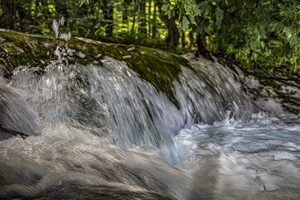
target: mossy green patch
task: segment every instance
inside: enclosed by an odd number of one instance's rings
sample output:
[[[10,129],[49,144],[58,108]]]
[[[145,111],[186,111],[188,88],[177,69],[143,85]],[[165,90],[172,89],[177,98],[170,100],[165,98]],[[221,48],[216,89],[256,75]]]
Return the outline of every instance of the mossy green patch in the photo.
[[[280,90],[281,86],[280,85],[277,81],[273,80],[266,80],[266,83],[275,89]]]
[[[173,91],[173,81],[176,80],[181,72],[181,65],[188,65],[188,61],[183,57],[170,53],[164,52],[160,50],[145,47],[119,44],[110,44],[83,38],[73,38],[68,41],[48,36],[35,35],[22,33],[0,29],[0,67],[8,78],[11,74],[12,70],[16,67],[23,65],[34,67],[45,67],[55,60],[57,60],[57,56],[53,53],[58,46],[66,53],[68,49],[73,51],[73,55],[67,54],[64,56],[68,61],[68,63],[77,63],[85,65],[91,64],[95,61],[100,62],[104,56],[109,56],[116,59],[125,61],[129,67],[140,75],[140,77],[148,81],[159,91],[164,92],[177,107],[179,106],[175,98]]]
[[[275,89],[278,90],[282,89],[281,88],[281,84],[277,81],[272,79],[261,79],[260,82],[265,85],[270,86]]]

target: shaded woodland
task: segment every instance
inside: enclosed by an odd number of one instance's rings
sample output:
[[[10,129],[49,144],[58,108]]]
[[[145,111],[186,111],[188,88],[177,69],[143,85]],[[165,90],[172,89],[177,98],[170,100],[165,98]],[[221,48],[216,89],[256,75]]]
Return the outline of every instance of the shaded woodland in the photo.
[[[127,0],[120,2],[104,0],[104,1],[91,0],[87,1],[73,0],[68,0],[64,1],[58,0],[15,0],[11,1],[2,1],[0,4],[0,27],[13,30],[29,33],[48,35],[54,35],[52,24],[53,20],[58,20],[64,17],[64,26],[59,27],[62,32],[70,32],[73,37],[83,37],[108,42],[132,44],[136,44],[160,48],[168,50],[174,51],[179,44],[180,39],[178,23],[173,18],[169,19],[163,15],[160,4],[154,1],[143,0],[135,1]],[[182,32],[184,44],[184,48],[187,39],[185,36],[186,32]]]
[[[215,56],[223,64],[231,65],[236,64],[245,70],[252,69],[258,69],[271,76],[273,72],[278,71],[284,75],[290,76],[299,72],[300,40],[300,3],[295,0],[262,0],[256,1],[244,0],[159,0],[49,0],[5,0],[0,2],[0,28],[4,28],[29,33],[48,35],[55,35],[52,26],[54,20],[63,19],[60,28],[60,32],[69,33],[74,37],[83,37],[106,42],[133,44],[157,48],[178,53],[183,53],[189,40],[188,31],[194,32],[195,53],[209,59]]]

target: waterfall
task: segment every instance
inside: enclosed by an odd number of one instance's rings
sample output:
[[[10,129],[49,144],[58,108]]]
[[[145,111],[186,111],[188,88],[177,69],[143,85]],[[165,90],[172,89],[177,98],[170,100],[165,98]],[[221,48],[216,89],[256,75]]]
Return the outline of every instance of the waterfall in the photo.
[[[4,129],[0,129],[0,134],[5,135],[15,131],[29,136],[25,139],[17,136],[0,141],[0,198],[25,198],[42,199],[46,198],[75,199],[96,199],[100,197],[112,199],[221,199],[224,194],[233,200],[256,194],[257,190],[278,189],[288,186],[299,186],[299,175],[294,176],[287,184],[286,179],[298,171],[299,158],[290,151],[289,157],[295,157],[293,161],[286,163],[291,172],[285,172],[280,166],[286,158],[283,153],[289,150],[299,152],[299,144],[294,142],[297,124],[283,125],[278,118],[270,118],[257,112],[243,91],[235,73],[217,63],[203,59],[192,59],[189,66],[180,65],[181,71],[177,79],[173,80],[172,91],[178,104],[174,103],[166,93],[160,90],[127,66],[126,62],[107,56],[100,61],[88,64],[69,64],[60,60],[52,63],[45,68],[21,66],[15,69],[10,80],[0,79],[0,122]],[[272,136],[263,148],[257,138],[266,139],[269,128],[273,123],[282,125],[276,129],[284,130],[291,140]],[[269,174],[275,173],[276,169],[282,174],[277,177],[267,178]],[[275,154],[272,161],[262,159]],[[246,152],[254,153],[258,158],[251,157]],[[235,190],[240,177],[242,185]],[[270,170],[264,171],[264,165],[270,166]],[[298,192],[291,189],[293,194]],[[237,174],[238,178],[233,178]]]
[[[70,126],[87,133],[99,136],[102,144],[115,144],[127,149],[133,147],[133,145],[147,147],[151,146],[159,149],[163,149],[162,153],[174,157],[174,137],[182,127],[198,123],[211,123],[225,119],[228,112],[240,119],[249,111],[249,105],[239,85],[235,82],[232,74],[220,65],[192,63],[192,68],[184,66],[181,67],[182,72],[178,80],[174,82],[174,89],[180,108],[176,107],[168,98],[166,94],[159,91],[151,84],[140,78],[138,74],[129,68],[124,61],[118,61],[110,57],[106,57],[101,61],[103,66],[95,64],[84,66],[78,64],[70,65],[60,62],[49,65],[43,72],[38,68],[29,68],[22,66],[15,70],[10,85],[19,90],[34,109],[31,110],[40,121],[40,126],[44,130],[48,131],[47,127],[54,127],[62,124]],[[25,121],[28,117],[22,116]]]

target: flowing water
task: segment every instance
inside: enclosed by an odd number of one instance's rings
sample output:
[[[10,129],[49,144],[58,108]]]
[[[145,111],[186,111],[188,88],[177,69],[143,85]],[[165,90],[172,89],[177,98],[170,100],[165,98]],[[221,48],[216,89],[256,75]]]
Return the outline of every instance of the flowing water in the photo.
[[[45,70],[23,66],[16,68],[10,81],[0,77],[0,139],[0,199],[180,199],[300,199],[300,128],[298,116],[285,114],[271,115],[259,112],[252,105],[248,97],[244,95],[239,83],[231,72],[218,64],[203,60],[191,62],[192,67],[183,67],[178,80],[174,80],[174,93],[180,107],[174,105],[165,94],[159,91],[129,68],[124,61],[118,61],[108,56],[101,60],[102,65],[94,64],[84,66],[77,64],[71,66],[59,61],[48,66]],[[24,133],[30,136],[25,138],[18,133]]]

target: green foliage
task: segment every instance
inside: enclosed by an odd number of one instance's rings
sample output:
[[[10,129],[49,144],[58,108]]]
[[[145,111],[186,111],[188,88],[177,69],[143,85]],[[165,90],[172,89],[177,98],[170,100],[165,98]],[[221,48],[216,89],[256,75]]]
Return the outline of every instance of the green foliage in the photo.
[[[177,20],[182,31],[192,30],[196,33],[201,33],[204,29],[207,35],[206,41],[211,52],[217,51],[221,47],[235,59],[247,67],[260,66],[270,72],[279,67],[287,74],[295,72],[300,62],[300,4],[298,0],[260,0],[256,1],[246,0],[157,0],[153,1],[115,0],[62,0],[13,0],[0,2],[0,28],[7,28],[20,31],[48,35],[54,35],[52,27],[52,21],[64,17],[65,25],[60,27],[60,31],[66,33],[70,32],[73,36],[85,37],[98,40],[148,46],[175,52],[179,51],[162,41],[168,32],[164,21],[171,17]],[[109,18],[107,13],[113,12],[113,17]],[[165,16],[160,18],[158,11]],[[154,7],[157,12],[154,15]],[[110,35],[108,30],[113,31]]]
[[[159,49],[170,52],[180,54],[180,49],[171,45],[166,43],[165,41],[160,38],[151,38],[147,37],[143,34],[127,32],[128,31],[121,31],[123,32],[118,32],[112,36],[110,37],[101,37],[101,35],[98,39],[105,42],[123,44],[129,44],[142,46],[154,48]]]
[[[203,13],[209,10],[209,7],[206,6],[201,3],[199,5],[201,6],[198,6],[194,0],[184,0],[186,1],[178,0],[172,0],[168,1],[164,1],[164,3],[161,8],[165,15],[169,17],[169,18],[174,17],[178,19],[180,23],[180,29],[185,31],[190,28],[191,28],[192,25],[196,23],[195,18],[196,16],[200,16],[202,12]]]
[[[82,37],[105,41],[126,43],[130,43],[148,46],[164,46],[163,48],[168,49],[167,45],[162,43],[167,32],[167,28],[163,20],[159,19],[158,6],[154,15],[154,1],[149,2],[145,0],[143,2],[146,3],[145,13],[142,13],[140,5],[142,1],[122,0],[105,0],[101,1],[95,0],[22,0],[0,1],[0,28],[5,28],[30,33],[34,33],[46,35],[54,35],[52,24],[53,20],[58,20],[64,17],[65,23],[59,27],[60,33],[71,33],[72,37]],[[137,34],[142,26],[148,32],[143,35]],[[108,29],[112,29],[112,34],[108,34]],[[113,16],[109,17],[107,13],[113,13]],[[10,8],[7,12],[3,12],[6,8]],[[143,18],[144,24],[140,23]]]
[[[89,0],[82,0],[80,4],[80,8],[85,2],[87,6],[89,4]]]
[[[235,57],[235,59],[250,68],[258,65],[270,71],[270,72],[279,67],[284,69],[288,74],[296,70],[297,66],[300,62],[300,4],[298,0],[260,0],[256,1],[244,0],[197,0],[188,0],[184,1],[180,0],[164,0],[165,14],[168,15],[172,10],[176,12],[172,16],[179,20],[181,30],[187,30],[192,28],[194,32],[199,33],[205,30],[208,35],[207,40],[211,51],[216,50],[220,47],[225,48],[227,52]]]

